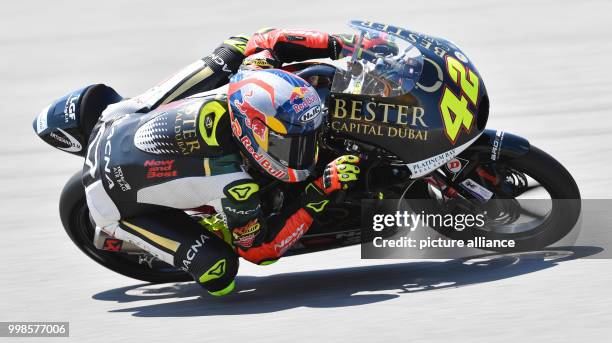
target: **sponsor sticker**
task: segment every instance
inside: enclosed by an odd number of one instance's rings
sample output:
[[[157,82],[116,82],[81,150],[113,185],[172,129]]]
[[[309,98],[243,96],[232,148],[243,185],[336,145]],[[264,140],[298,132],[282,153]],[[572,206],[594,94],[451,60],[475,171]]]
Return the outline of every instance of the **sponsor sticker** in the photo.
[[[76,119],[76,106],[78,101],[80,97],[80,93],[73,97],[73,94],[70,94],[65,104],[64,109],[64,120],[66,124],[70,121],[75,121]]]
[[[289,100],[292,105],[294,111],[298,113],[317,103],[318,99],[317,95],[311,94],[309,96],[309,87],[305,87],[294,87],[290,96]]]
[[[200,144],[198,140],[197,129],[198,131],[197,120],[197,109],[192,105],[185,108],[179,109],[176,114],[174,126],[174,138],[176,146],[183,155],[188,155],[198,151],[200,148]]]
[[[456,157],[446,163],[446,168],[452,175],[452,181],[454,181],[461,172],[466,167],[469,162],[468,160],[462,158]]]
[[[179,174],[174,168],[174,164],[175,160],[146,160],[143,167],[147,168],[146,177],[148,179],[158,178],[175,177]]]
[[[274,247],[275,251],[277,251],[278,255],[281,255],[285,253],[292,245],[296,243],[299,238],[301,238],[304,233],[304,229],[305,223],[303,223],[297,227],[295,231],[288,236],[286,237],[278,243],[276,243]]]
[[[104,242],[102,250],[117,252],[121,251],[122,246],[123,242],[122,240],[111,238],[107,238]]]
[[[281,179],[287,174],[283,170],[275,168],[275,164],[270,160],[263,154],[258,154],[255,149],[252,145],[251,141],[248,136],[244,136],[239,140],[243,145],[247,151],[253,158],[256,161],[265,169],[266,169],[269,174],[280,179]]]
[[[498,160],[499,158],[500,153],[503,140],[505,132],[503,131],[497,130],[496,133],[495,138],[492,144],[491,153],[491,160],[494,161]]]
[[[486,188],[471,179],[467,179],[463,181],[462,180],[461,185],[462,187],[478,198],[482,200],[489,200],[495,194]]]
[[[48,128],[47,119],[48,111],[51,105],[48,105],[42,110],[38,116],[37,121],[37,134],[39,134]]]
[[[124,192],[132,189],[130,185],[126,180],[123,170],[121,166],[114,166],[116,167],[112,167],[113,177],[114,175],[115,180],[121,189]]]
[[[321,107],[319,106],[315,106],[306,112],[302,114],[299,118],[299,122],[306,123],[311,121],[318,117],[318,116],[321,112]]]
[[[181,269],[188,272],[192,262],[195,258],[200,250],[202,249],[209,237],[203,234],[201,234],[199,238],[194,241],[194,242],[187,251],[183,260],[181,264],[182,264]]]
[[[57,130],[63,135],[60,135],[54,132],[50,132],[50,137],[54,138],[57,141],[67,145],[67,147],[57,147],[60,149],[69,152],[78,152],[82,150],[82,146],[78,140],[68,133],[62,129],[58,128]]]
[[[249,248],[252,246],[256,236],[260,230],[260,225],[256,220],[252,220],[242,227],[237,228],[233,230],[232,234],[233,238],[233,243],[240,246],[245,248]]]
[[[412,140],[427,141],[429,133],[425,115],[425,110],[423,107],[358,99],[344,98],[336,98],[331,103],[330,112],[332,121],[331,123],[332,129],[341,132],[371,136],[377,136]]]
[[[455,148],[450,150],[443,153],[418,162],[406,164],[413,175],[413,177],[417,177],[425,175],[443,165],[450,159],[458,153]]]

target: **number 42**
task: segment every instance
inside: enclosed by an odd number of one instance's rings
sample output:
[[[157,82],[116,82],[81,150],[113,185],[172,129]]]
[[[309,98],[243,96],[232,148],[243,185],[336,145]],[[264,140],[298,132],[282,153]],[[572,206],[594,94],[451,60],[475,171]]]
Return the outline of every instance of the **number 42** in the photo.
[[[469,102],[476,107],[478,98],[480,81],[478,76],[471,70],[454,57],[446,55],[446,68],[449,75],[454,82],[459,85],[461,92],[459,97],[451,91],[448,86],[444,88],[442,99],[440,103],[440,109],[446,134],[452,143],[455,144],[462,125],[468,133],[471,129],[474,119],[474,114],[468,109]]]

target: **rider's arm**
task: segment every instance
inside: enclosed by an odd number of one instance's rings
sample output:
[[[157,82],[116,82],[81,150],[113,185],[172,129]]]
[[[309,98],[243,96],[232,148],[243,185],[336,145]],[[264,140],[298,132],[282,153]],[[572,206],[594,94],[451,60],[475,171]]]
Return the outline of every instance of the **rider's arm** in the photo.
[[[338,190],[343,189],[350,183],[356,180],[359,173],[359,168],[353,164],[359,163],[358,157],[347,155],[332,161],[327,167],[322,177],[313,182],[308,184],[296,202],[284,207],[281,214],[265,219],[261,210],[258,187],[251,179],[240,180],[226,186],[224,190],[226,197],[221,202],[236,251],[242,257],[254,263],[264,264],[276,261],[295,243],[308,231],[317,216],[324,215],[327,205],[331,202],[330,195]]]
[[[328,57],[334,59],[338,58],[342,49],[340,39],[323,32],[275,29],[257,32],[252,38],[245,36],[234,36],[226,40],[209,55],[185,67],[167,79],[138,96],[130,100],[134,103],[131,110],[136,112],[147,112],[161,105],[198,93],[216,89],[228,83],[229,77],[237,71],[245,57],[261,52],[270,53],[272,63],[260,67],[277,67],[276,62],[280,64],[295,61]]]
[[[340,40],[336,37],[323,32],[311,30],[268,29],[259,31],[250,38],[246,46],[245,55],[249,56],[265,50],[269,50],[280,63],[288,63],[292,62],[318,58],[326,58],[337,59],[340,55],[342,49]]]
[[[225,198],[221,199],[222,210],[225,215],[229,238],[237,253],[244,258],[256,264],[266,264],[276,260],[307,231],[313,221],[311,214],[302,208],[303,206],[299,203],[284,207],[282,213],[271,218],[265,218],[261,208],[261,202],[258,185],[251,179],[243,179],[228,184],[224,189]]]
[[[257,33],[250,38],[245,36],[237,36],[231,37],[213,51],[213,53],[187,66],[166,80],[137,97],[146,109],[150,110],[167,103],[187,97],[194,94],[218,88],[228,83],[229,77],[237,71],[245,57],[263,51],[268,51],[279,64],[310,59],[328,57],[334,59],[338,58],[342,48],[338,39],[326,33],[315,31],[288,30],[274,29]],[[272,65],[262,67],[277,67],[273,63]]]
[[[234,36],[226,40],[209,55],[185,67],[167,79],[138,96],[133,98],[140,103],[145,110],[151,110],[161,105],[190,96],[194,94],[211,90],[218,88],[228,83],[230,76],[237,71],[244,58],[244,53],[248,39],[246,36]]]

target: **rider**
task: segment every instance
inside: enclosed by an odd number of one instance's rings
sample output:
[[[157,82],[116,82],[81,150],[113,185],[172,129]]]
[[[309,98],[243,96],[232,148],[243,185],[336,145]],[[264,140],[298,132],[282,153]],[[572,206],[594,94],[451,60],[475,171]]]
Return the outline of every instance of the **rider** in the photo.
[[[351,155],[342,156],[328,164],[322,176],[314,180],[312,171],[317,159],[317,133],[322,121],[321,101],[315,89],[307,82],[293,74],[277,69],[284,63],[316,58],[339,58],[343,49],[349,48],[354,37],[313,31],[265,29],[250,37],[236,36],[227,40],[210,55],[188,66],[171,77],[137,97],[123,100],[109,87],[96,85],[79,90],[57,101],[42,112],[34,123],[34,128],[44,140],[63,150],[86,156],[83,177],[90,214],[97,226],[115,238],[135,244],[159,259],[184,270],[213,295],[223,295],[232,291],[238,267],[238,255],[261,266],[276,261],[307,231],[315,217],[324,213],[331,194],[357,180],[359,158]],[[282,181],[292,183],[308,181],[296,203],[284,204],[280,215],[264,218],[260,202],[258,180],[245,171],[249,164]],[[208,231],[183,211],[190,208],[217,214],[205,220],[219,231]]]

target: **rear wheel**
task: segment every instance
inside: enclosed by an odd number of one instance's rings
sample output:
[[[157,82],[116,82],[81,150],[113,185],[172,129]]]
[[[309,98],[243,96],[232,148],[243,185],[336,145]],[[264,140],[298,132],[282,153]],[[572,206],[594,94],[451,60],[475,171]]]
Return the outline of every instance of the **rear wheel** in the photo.
[[[157,283],[191,281],[193,280],[190,275],[176,268],[156,259],[144,252],[140,254],[130,254],[100,250],[94,246],[93,241],[95,227],[90,218],[85,196],[84,188],[81,181],[81,172],[78,172],[67,181],[60,198],[60,215],[62,223],[66,232],[75,245],[83,252],[92,259],[103,266],[122,275],[148,282]]]

